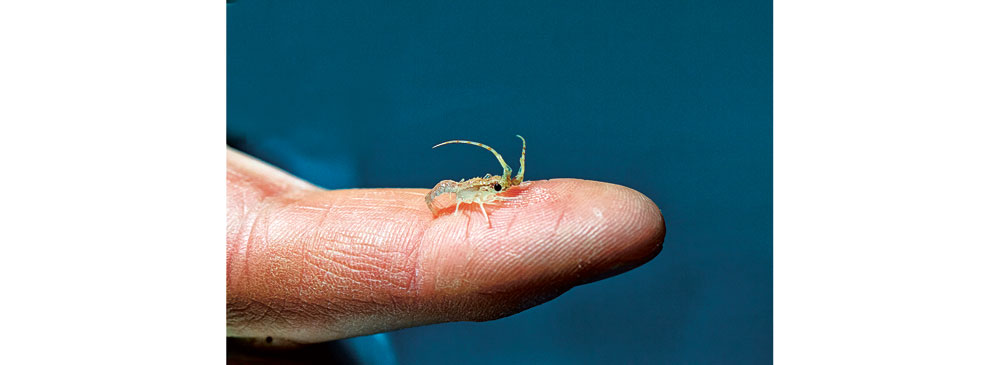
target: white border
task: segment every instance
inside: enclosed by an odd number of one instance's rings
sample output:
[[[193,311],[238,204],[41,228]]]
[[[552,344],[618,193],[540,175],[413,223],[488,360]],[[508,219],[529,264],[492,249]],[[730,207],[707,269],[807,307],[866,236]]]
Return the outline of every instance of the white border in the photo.
[[[949,364],[1000,363],[1000,180],[1000,6],[994,1],[909,2],[897,1],[804,2],[781,0],[775,4],[775,362],[781,364]]]
[[[3,289],[0,363],[202,363],[221,363],[225,358],[224,174],[225,102],[225,5],[220,1],[156,2],[119,1],[3,2],[0,6],[0,153],[3,162],[0,273]]]

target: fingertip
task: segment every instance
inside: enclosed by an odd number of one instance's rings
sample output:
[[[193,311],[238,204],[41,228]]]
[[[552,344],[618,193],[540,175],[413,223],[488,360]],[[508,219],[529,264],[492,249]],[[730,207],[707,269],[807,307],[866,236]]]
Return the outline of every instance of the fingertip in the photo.
[[[484,218],[477,215],[457,215],[436,218],[424,236],[425,241],[434,251],[425,253],[424,272],[433,274],[425,293],[434,296],[446,291],[453,295],[481,295],[503,316],[550,299],[572,287],[616,275],[634,268],[652,259],[660,252],[665,234],[665,224],[659,209],[647,196],[627,187],[601,182],[572,179],[531,181],[511,193],[519,197],[490,212],[492,227],[487,226]],[[470,302],[480,310],[484,302]]]
[[[579,277],[578,285],[604,279],[630,270],[651,260],[661,251],[665,232],[665,223],[660,210],[651,199],[636,190],[617,184],[585,180],[563,179],[556,182],[566,184],[565,188],[571,190],[566,196],[567,214],[575,214],[573,227],[577,232],[567,231],[563,233],[575,243],[565,247],[568,251],[567,257],[575,257],[580,263],[576,270]]]
[[[594,267],[589,276],[583,278],[580,284],[601,280],[626,272],[650,261],[661,252],[665,236],[665,221],[659,207],[647,196],[633,189],[615,184],[596,182],[603,185],[608,192],[608,199],[601,200],[594,206],[595,216],[600,216],[599,211],[605,209],[613,213],[609,216],[599,217],[595,220],[606,220],[605,224],[609,227],[604,236],[605,244],[609,245],[607,261],[602,265]]]

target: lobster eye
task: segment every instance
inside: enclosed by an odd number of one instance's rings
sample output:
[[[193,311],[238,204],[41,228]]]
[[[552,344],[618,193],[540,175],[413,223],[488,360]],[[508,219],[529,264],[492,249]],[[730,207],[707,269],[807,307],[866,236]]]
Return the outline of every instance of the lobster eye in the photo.
[[[497,183],[492,187],[496,190],[494,191],[498,191],[498,192],[502,190],[502,186],[498,183]]]

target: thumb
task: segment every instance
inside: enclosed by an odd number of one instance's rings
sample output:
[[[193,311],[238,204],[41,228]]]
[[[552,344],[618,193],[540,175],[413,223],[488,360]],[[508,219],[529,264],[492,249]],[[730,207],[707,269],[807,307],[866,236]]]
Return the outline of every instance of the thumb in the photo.
[[[601,182],[567,179],[527,182],[510,191],[518,198],[487,209],[491,226],[476,206],[435,217],[423,201],[428,189],[382,189],[322,190],[236,151],[228,151],[227,190],[227,329],[229,336],[266,338],[302,343],[326,341],[439,322],[470,320],[481,321],[504,317],[552,299],[572,287],[623,272],[652,259],[660,251],[665,229],[661,213],[648,197],[628,188]]]

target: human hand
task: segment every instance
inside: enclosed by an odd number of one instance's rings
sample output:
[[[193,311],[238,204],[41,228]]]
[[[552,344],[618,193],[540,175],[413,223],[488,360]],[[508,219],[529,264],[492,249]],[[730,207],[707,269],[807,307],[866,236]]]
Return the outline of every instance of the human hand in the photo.
[[[230,148],[227,159],[227,335],[263,339],[274,345],[321,342],[446,321],[484,321],[504,317],[553,299],[570,288],[621,273],[649,261],[659,253],[666,230],[658,207],[645,195],[623,186],[586,180],[562,179],[527,182],[507,192],[520,198],[488,208],[492,227],[473,204],[453,215],[447,210],[435,217],[423,201],[428,189],[353,189],[326,191]]]

